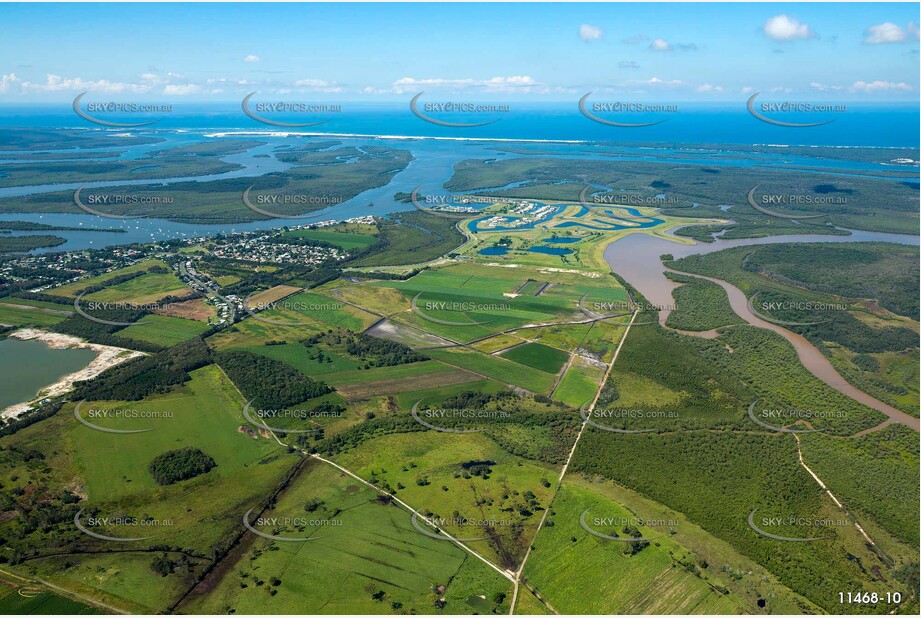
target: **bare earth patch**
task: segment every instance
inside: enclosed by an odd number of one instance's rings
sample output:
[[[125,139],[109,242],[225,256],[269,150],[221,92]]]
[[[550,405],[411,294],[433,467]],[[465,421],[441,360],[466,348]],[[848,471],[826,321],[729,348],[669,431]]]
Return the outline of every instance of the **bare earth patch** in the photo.
[[[481,380],[480,376],[467,371],[460,369],[398,379],[348,385],[340,385],[335,388],[340,394],[352,401],[368,398],[372,396],[392,394],[426,389],[472,381]]]
[[[299,287],[287,285],[278,285],[256,294],[249,298],[249,304],[251,307],[262,306],[272,303],[298,292],[302,290]]]
[[[155,309],[153,312],[160,315],[189,319],[203,322],[207,322],[208,318],[216,316],[214,308],[206,303],[204,299],[200,298],[180,302],[170,303],[161,308]]]

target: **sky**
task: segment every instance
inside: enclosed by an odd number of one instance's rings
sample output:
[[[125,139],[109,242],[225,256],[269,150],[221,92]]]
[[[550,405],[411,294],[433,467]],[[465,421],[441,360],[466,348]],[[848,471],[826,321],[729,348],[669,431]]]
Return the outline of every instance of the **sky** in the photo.
[[[286,100],[387,102],[405,100],[419,92],[436,93],[455,101],[570,101],[592,90],[632,100],[667,101],[737,101],[757,91],[783,96],[786,100],[919,101],[918,3],[580,4],[204,4],[10,4],[0,5],[0,104],[59,103],[88,90],[94,97],[130,101],[237,101],[249,92]]]

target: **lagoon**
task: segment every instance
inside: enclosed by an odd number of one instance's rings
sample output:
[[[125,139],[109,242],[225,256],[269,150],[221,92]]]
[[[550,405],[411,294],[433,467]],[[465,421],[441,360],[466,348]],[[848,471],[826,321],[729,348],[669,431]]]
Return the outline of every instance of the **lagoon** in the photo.
[[[11,405],[32,400],[40,390],[56,382],[61,378],[84,368],[95,358],[96,353],[89,349],[53,349],[43,342],[31,340],[5,339],[0,342],[0,411]]]

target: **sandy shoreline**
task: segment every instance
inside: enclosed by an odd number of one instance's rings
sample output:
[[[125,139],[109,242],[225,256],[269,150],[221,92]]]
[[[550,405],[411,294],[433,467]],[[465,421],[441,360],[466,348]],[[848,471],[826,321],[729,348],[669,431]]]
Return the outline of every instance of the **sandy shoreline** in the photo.
[[[145,353],[112,346],[91,343],[77,337],[28,328],[23,328],[8,334],[11,339],[42,341],[52,349],[84,348],[94,351],[97,355],[86,367],[79,371],[64,376],[52,384],[42,388],[34,399],[30,401],[12,405],[0,411],[0,417],[6,419],[15,418],[28,411],[37,403],[43,399],[60,395],[72,391],[74,382],[91,379],[110,368],[132,359],[147,355]]]

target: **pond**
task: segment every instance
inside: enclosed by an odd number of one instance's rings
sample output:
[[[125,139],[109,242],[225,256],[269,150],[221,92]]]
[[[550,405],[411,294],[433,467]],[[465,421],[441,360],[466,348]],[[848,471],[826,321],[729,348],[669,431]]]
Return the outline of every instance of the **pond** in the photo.
[[[543,254],[560,256],[565,255],[572,254],[574,250],[560,247],[551,247],[540,245],[529,248],[530,252]]]
[[[497,246],[491,246],[479,250],[477,254],[488,256],[497,256],[506,255],[509,250],[507,247]]]
[[[96,353],[89,349],[53,349],[43,342],[30,340],[6,339],[0,342],[0,410],[14,404],[32,400],[40,390],[54,383],[64,376],[78,371],[86,367],[95,357]]]

